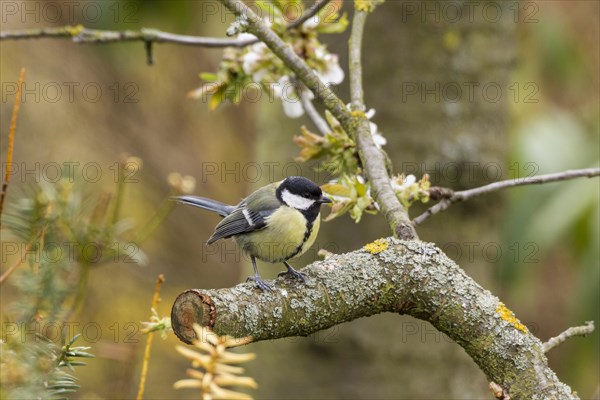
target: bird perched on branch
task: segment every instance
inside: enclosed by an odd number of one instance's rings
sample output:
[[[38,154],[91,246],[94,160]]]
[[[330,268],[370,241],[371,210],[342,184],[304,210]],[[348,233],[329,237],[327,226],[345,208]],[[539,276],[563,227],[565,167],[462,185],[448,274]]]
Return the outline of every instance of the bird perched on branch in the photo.
[[[247,280],[253,280],[262,291],[270,291],[274,289],[260,277],[255,258],[272,263],[282,262],[288,270],[278,275],[287,275],[305,282],[305,275],[295,270],[287,261],[303,254],[315,241],[320,225],[320,206],[325,203],[331,203],[330,199],[324,196],[319,186],[304,177],[290,176],[283,180],[260,188],[241,201],[236,207],[211,199],[194,196],[180,196],[174,198],[179,202],[212,211],[224,218],[216,227],[215,231],[206,243],[211,244],[220,239],[233,237],[244,252],[250,256],[253,266],[255,275]]]

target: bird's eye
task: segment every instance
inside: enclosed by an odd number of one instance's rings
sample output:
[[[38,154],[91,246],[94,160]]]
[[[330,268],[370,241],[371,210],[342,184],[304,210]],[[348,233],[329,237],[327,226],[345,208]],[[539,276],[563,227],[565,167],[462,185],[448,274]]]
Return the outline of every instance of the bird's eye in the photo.
[[[305,198],[310,198],[310,194],[308,193],[304,193],[302,196]]]

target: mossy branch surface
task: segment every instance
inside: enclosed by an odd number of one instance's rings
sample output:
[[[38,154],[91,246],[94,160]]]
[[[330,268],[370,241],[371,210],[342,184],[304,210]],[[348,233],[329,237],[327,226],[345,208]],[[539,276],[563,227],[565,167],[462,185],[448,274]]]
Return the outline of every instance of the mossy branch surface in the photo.
[[[173,329],[182,341],[189,343],[196,338],[192,327],[195,322],[210,327],[218,334],[239,337],[252,336],[256,341],[306,335],[355,319],[385,312],[405,314],[427,321],[464,348],[491,381],[500,384],[513,399],[572,399],[577,397],[568,386],[560,382],[553,371],[548,368],[542,343],[521,324],[510,310],[488,291],[480,286],[433,244],[389,238],[380,240],[354,252],[331,256],[302,270],[308,277],[306,285],[284,277],[274,281],[275,292],[270,293],[258,291],[252,283],[244,283],[232,288],[209,290],[193,289],[180,294],[172,309]]]

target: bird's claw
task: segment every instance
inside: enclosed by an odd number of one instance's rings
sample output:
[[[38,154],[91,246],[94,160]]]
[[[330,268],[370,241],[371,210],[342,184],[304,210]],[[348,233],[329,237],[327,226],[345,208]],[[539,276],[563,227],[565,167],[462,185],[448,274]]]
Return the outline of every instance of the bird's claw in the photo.
[[[257,276],[249,276],[246,281],[251,281],[255,282],[256,286],[263,291],[266,291],[271,292],[274,290],[273,287]]]
[[[279,273],[278,276],[288,276],[292,278],[297,279],[303,282],[304,283],[306,283],[306,274],[303,273],[295,270],[295,269],[288,267],[288,270],[284,272]]]

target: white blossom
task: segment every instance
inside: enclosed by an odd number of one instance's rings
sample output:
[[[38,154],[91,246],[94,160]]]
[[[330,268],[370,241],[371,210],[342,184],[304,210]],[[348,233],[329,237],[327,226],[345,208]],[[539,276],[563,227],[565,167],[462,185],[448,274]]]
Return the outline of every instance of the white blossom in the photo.
[[[319,25],[321,17],[317,14],[316,14],[310,18],[303,23],[302,26],[303,30],[305,30],[305,31],[314,29]]]
[[[246,53],[241,56],[242,64],[242,68],[246,74],[252,76],[252,80],[259,83],[268,73],[268,63],[264,63],[268,58],[268,48],[263,42],[252,45]]]
[[[387,139],[380,133],[376,124],[372,122],[370,122],[370,129],[373,139],[374,142],[378,148],[380,148],[385,145],[387,144]]]
[[[320,57],[319,56],[321,52],[319,50],[325,51],[320,48],[315,50],[315,54],[317,58],[321,58],[325,65],[325,69],[321,71],[315,70],[315,72],[322,81],[326,83],[333,84],[339,84],[343,82],[345,75],[344,71],[339,64],[337,55],[327,53]]]
[[[294,85],[292,84],[289,76],[282,76],[279,80],[273,87],[274,95],[282,100],[284,112],[289,118],[298,118],[304,114],[304,110],[301,101]]]
[[[378,127],[376,124],[370,121],[370,131],[372,135],[374,143],[375,143],[378,148],[380,148],[388,143],[385,137],[379,132]],[[375,109],[372,108],[365,112],[365,116],[370,120],[374,117],[376,113]]]
[[[401,184],[397,184],[397,179],[392,179],[391,181],[392,187],[394,191],[402,191],[408,188],[412,185],[416,183],[416,176],[411,174],[407,176],[406,176]]]

